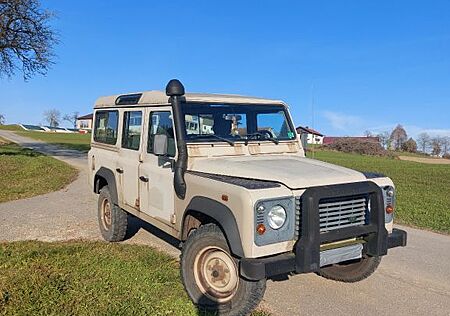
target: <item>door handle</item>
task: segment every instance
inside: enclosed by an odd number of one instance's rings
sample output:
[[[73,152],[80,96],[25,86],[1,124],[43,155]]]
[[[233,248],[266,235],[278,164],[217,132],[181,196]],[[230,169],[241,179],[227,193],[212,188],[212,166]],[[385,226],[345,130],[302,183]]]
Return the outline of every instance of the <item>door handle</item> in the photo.
[[[149,178],[145,176],[140,176],[139,179],[144,182],[148,182],[149,180]]]
[[[117,173],[122,174],[124,171],[122,168],[116,168]]]

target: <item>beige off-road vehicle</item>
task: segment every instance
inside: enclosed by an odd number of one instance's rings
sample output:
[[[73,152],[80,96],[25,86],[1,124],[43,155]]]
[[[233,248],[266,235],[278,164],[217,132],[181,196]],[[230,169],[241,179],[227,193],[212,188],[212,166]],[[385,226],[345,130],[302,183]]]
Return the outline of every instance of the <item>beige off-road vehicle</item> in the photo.
[[[406,245],[406,232],[393,228],[393,213],[395,206],[395,189],[391,180],[381,175],[361,172],[306,158],[300,137],[296,132],[286,104],[282,101],[242,96],[186,93],[178,79],[168,82],[165,92],[152,91],[99,98],[95,105],[92,147],[89,153],[90,182],[94,192],[98,194],[98,216],[101,233],[107,241],[122,241],[125,237],[130,216],[136,216],[180,240],[182,281],[190,297],[200,308],[217,310],[220,314],[245,315],[257,306],[265,293],[266,279],[290,274],[314,272],[324,277],[345,282],[360,281],[373,273],[389,248]]]

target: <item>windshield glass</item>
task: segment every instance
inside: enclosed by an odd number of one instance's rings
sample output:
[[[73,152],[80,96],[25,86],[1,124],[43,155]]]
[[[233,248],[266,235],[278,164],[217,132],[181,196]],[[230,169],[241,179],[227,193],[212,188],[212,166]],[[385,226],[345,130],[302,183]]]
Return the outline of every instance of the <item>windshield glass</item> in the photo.
[[[184,114],[187,141],[214,141],[218,142],[226,140],[233,141],[271,140],[276,143],[281,140],[291,140],[296,138],[295,133],[287,117],[285,108],[281,105],[245,105],[185,103],[182,107]]]

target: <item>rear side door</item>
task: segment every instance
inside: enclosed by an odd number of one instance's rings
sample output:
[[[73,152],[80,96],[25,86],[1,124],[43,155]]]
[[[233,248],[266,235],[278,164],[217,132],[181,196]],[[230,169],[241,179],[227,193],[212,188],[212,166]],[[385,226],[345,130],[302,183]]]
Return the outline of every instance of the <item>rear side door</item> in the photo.
[[[116,171],[119,175],[120,180],[119,183],[120,188],[119,192],[122,192],[122,199],[123,203],[138,210],[139,208],[139,166],[141,163],[141,158],[143,126],[144,109],[132,109],[134,110],[124,111],[122,117],[122,131],[121,144],[119,152],[119,157]]]
[[[149,108],[146,114],[147,120],[147,139],[145,152],[142,153],[142,163],[139,167],[139,176],[140,180],[139,187],[141,203],[141,211],[170,225],[174,211],[173,165],[176,154],[176,149],[171,108],[167,107]],[[164,157],[153,155],[153,139],[156,134],[165,134],[168,138],[168,154]]]

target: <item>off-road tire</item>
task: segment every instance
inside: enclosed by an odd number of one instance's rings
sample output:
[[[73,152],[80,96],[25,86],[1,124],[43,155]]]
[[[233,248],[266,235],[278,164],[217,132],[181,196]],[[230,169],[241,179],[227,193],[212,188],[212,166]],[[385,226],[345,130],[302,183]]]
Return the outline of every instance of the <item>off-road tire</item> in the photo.
[[[127,231],[128,223],[128,214],[118,206],[112,202],[110,192],[108,186],[104,186],[100,191],[98,199],[98,221],[101,234],[103,238],[107,241],[112,242],[116,242],[123,241],[125,237]],[[108,220],[105,219],[105,205],[109,205],[109,213]]]
[[[363,256],[363,258],[342,263],[336,264],[321,268],[318,274],[323,277],[329,279],[342,282],[351,283],[357,282],[367,278],[375,272],[379,265],[381,261],[381,257],[375,257]]]
[[[227,252],[230,257],[231,257],[226,238],[220,228],[214,224],[207,224],[201,226],[190,234],[182,249],[181,256],[181,274],[183,284],[189,296],[194,303],[202,311],[213,311],[220,315],[248,315],[255,309],[263,298],[266,287],[266,280],[250,281],[238,276],[237,285],[235,291],[226,302],[220,302],[202,291],[197,283],[194,273],[194,268],[196,260],[203,250],[212,247],[217,247]],[[238,269],[238,264],[237,259],[232,258],[236,264],[236,269]]]

